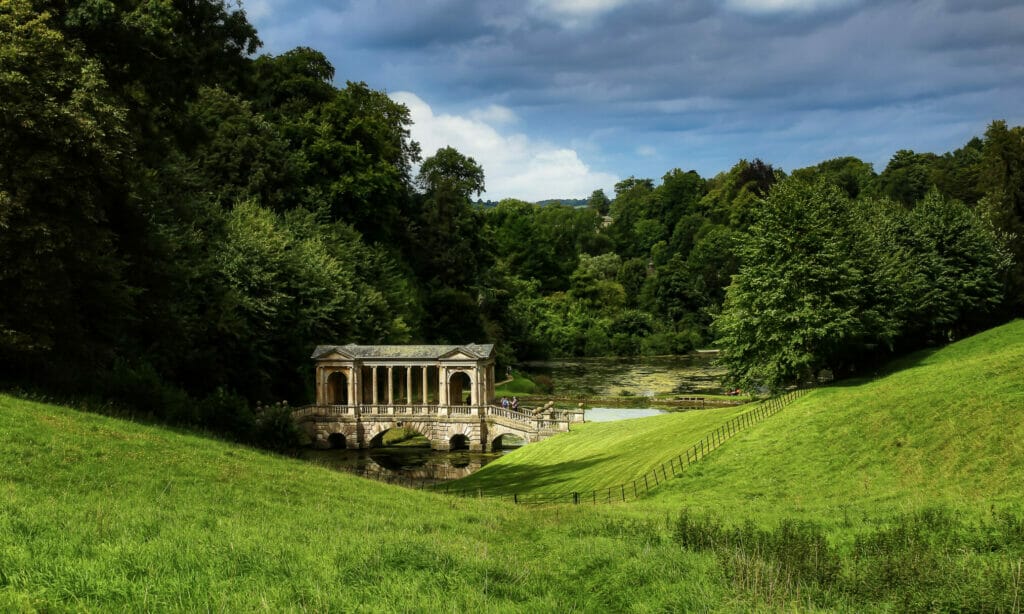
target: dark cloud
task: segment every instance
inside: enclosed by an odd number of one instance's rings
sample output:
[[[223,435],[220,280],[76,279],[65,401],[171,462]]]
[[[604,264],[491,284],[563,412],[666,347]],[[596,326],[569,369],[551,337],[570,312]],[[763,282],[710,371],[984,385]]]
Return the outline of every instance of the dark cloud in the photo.
[[[611,163],[627,160],[627,152],[647,142],[660,151],[688,146],[705,148],[708,159],[720,157],[711,134],[718,134],[718,147],[749,145],[786,148],[780,158],[799,152],[811,156],[828,149],[843,129],[862,132],[843,136],[844,153],[886,156],[882,151],[912,145],[895,139],[906,138],[922,143],[977,134],[993,118],[1022,121],[1019,100],[1024,99],[1024,3],[1008,0],[883,1],[869,0],[823,3],[824,9],[743,11],[741,4],[712,0],[635,0],[603,12],[573,14],[564,7],[582,2],[434,0],[410,3],[395,0],[357,1],[335,8],[326,0],[307,0],[304,18],[290,24],[284,11],[256,23],[264,40],[308,45],[324,50],[337,66],[339,78],[361,79],[381,89],[413,91],[436,108],[455,114],[496,102],[513,108],[530,130],[554,138],[587,141]],[[648,164],[664,163],[654,156]]]

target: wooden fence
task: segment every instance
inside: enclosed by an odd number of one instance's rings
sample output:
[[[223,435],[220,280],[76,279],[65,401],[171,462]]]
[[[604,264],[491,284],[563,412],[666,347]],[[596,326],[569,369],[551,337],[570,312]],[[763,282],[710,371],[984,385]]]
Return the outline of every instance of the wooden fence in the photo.
[[[671,478],[682,475],[685,468],[703,458],[740,432],[776,414],[792,401],[804,395],[808,389],[797,389],[761,402],[752,409],[731,419],[707,435],[691,447],[660,463],[653,469],[631,481],[591,490],[555,493],[513,493],[475,489],[455,489],[446,484],[434,489],[448,494],[466,497],[493,498],[517,504],[594,504],[624,502],[638,499]]]

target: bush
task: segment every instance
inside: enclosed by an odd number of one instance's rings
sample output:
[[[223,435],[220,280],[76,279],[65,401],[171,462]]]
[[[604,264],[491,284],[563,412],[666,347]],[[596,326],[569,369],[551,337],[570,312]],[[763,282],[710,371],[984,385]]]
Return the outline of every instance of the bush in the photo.
[[[1018,611],[1024,588],[1024,517],[1014,511],[993,512],[992,519],[973,524],[942,508],[929,508],[914,514],[897,516],[880,529],[857,536],[849,552],[829,543],[824,529],[815,523],[785,519],[769,531],[750,522],[731,528],[708,516],[696,517],[684,510],[677,521],[674,536],[684,548],[714,553],[726,577],[733,583],[735,589],[760,602],[779,604],[799,600],[825,608],[863,608],[869,605],[888,606],[902,612],[963,611]]]

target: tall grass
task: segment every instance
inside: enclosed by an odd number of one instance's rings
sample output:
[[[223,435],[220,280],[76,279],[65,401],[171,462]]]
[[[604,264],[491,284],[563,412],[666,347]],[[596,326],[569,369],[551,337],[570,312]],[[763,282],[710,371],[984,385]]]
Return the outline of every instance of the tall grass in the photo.
[[[945,508],[935,507],[895,516],[885,525],[856,534],[852,544],[833,544],[822,524],[805,520],[784,519],[768,530],[749,522],[729,527],[716,518],[683,512],[676,523],[675,539],[688,550],[714,553],[725,576],[737,591],[753,596],[755,600],[773,607],[798,602],[824,608],[841,608],[858,604],[864,606],[895,606],[900,612],[1020,612],[1024,583],[1021,571],[1024,564],[1024,509],[1003,510],[981,520],[967,519]]]

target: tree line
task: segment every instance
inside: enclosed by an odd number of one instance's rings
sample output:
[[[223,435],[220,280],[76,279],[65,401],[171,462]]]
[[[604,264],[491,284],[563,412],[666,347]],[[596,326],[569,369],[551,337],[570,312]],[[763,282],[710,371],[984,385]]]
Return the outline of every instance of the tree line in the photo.
[[[501,363],[540,357],[679,353],[718,342],[737,382],[775,386],[817,376],[824,368],[843,375],[886,355],[953,338],[1021,313],[1023,302],[1024,132],[998,121],[962,148],[943,155],[899,151],[880,174],[856,158],[842,158],[786,173],[759,160],[745,161],[710,179],[674,168],[659,180],[626,178],[610,196],[596,190],[584,207],[505,200],[490,208],[473,204],[485,188],[484,168],[450,146],[425,157],[411,137],[409,110],[364,83],[340,82],[325,55],[311,48],[259,56],[260,39],[242,11],[221,0],[86,2],[10,0],[0,10],[0,369],[8,383],[103,397],[171,422],[202,426],[254,441],[264,435],[252,406],[282,399],[298,404],[313,397],[309,352],[318,343],[497,343]]]

